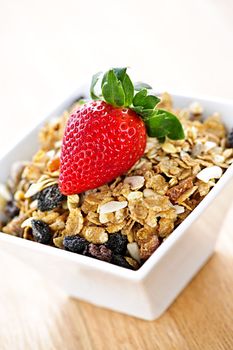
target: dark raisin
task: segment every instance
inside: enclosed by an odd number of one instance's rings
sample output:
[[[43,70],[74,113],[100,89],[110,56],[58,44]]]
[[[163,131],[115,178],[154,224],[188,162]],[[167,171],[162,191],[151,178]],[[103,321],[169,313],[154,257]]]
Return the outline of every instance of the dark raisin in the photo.
[[[39,193],[37,199],[38,197],[38,209],[42,211],[42,212],[51,210],[56,208],[60,206],[63,201],[65,200],[66,196],[63,195],[59,190],[58,185],[54,185],[47,188],[46,188]]]
[[[134,269],[126,260],[123,256],[119,255],[117,255],[113,254],[112,256],[111,263],[118,266],[126,268],[131,269],[131,270]]]
[[[17,217],[20,211],[18,207],[17,207],[15,202],[13,201],[8,201],[5,208],[5,212],[6,216],[10,218],[14,218],[16,215]]]
[[[128,241],[127,236],[123,235],[119,233],[114,233],[116,234],[110,234],[109,237],[108,241],[105,243],[106,247],[110,249],[116,254],[125,255],[127,248]]]
[[[35,240],[40,243],[46,244],[50,242],[52,236],[50,230],[49,226],[44,222],[41,220],[32,220],[31,224],[32,226],[32,233]]]
[[[85,251],[85,255],[90,256],[103,261],[110,262],[112,257],[112,251],[109,249],[104,245],[98,245],[91,243],[90,243],[87,250]]]
[[[233,129],[229,132],[227,142],[228,147],[233,148]]]
[[[76,253],[82,254],[87,246],[88,246],[89,242],[85,239],[79,236],[66,236],[63,241],[63,244],[66,250]]]

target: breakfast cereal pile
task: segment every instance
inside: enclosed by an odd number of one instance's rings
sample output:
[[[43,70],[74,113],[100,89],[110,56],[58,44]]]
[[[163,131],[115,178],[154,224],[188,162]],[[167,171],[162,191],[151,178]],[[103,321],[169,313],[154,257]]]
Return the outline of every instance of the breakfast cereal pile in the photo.
[[[61,146],[65,126],[71,110],[78,107],[78,102],[57,119],[46,124],[39,133],[40,148],[30,161],[20,162],[14,165],[7,185],[0,184],[0,208],[3,213],[0,224],[0,229],[5,233],[52,246],[112,263],[116,265],[136,270],[146,261],[159,246],[204,198],[233,161],[232,148],[228,148],[226,130],[217,112],[202,121],[203,109],[199,104],[194,103],[185,109],[174,110],[170,96],[166,93],[161,96],[159,107],[172,112],[177,115],[182,123],[185,133],[185,140],[173,141],[168,139],[162,144],[155,138],[148,138],[144,155],[128,173],[97,189],[87,191],[78,195],[65,196],[59,192],[58,184]]]

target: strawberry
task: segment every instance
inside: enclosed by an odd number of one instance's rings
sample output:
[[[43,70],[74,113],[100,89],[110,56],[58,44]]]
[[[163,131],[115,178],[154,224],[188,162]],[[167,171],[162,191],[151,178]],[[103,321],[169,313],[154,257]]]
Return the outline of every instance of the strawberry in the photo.
[[[61,157],[61,164],[60,187],[61,192],[67,195],[82,192],[86,190],[98,187],[114,179],[131,168],[139,158],[143,155],[146,143],[146,133],[145,126],[141,118],[133,111],[127,108],[116,108],[111,105],[99,100],[100,101],[91,101],[77,109],[70,117],[65,131]]]
[[[177,118],[170,113],[155,108],[160,99],[153,95],[148,95],[147,91],[150,87],[145,84],[133,85],[127,73],[125,68],[116,68],[108,71],[103,77],[101,86],[102,96],[97,96],[93,90],[99,78],[99,73],[92,78],[91,94],[92,100],[82,105],[71,114],[65,130],[61,153],[59,187],[62,194],[69,195],[80,193],[90,189],[93,189],[112,181],[117,177],[127,172],[140,158],[144,152],[146,144],[146,132],[153,137],[157,137],[161,142],[167,136],[173,139],[179,139],[184,137],[182,126]],[[135,95],[135,89],[140,90]]]

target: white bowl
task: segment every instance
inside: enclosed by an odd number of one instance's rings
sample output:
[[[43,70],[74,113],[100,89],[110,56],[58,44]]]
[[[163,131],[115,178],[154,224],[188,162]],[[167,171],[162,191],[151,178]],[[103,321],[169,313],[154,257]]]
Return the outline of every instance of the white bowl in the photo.
[[[71,296],[79,298],[95,304],[141,318],[151,320],[159,317],[167,308],[213,253],[220,226],[223,219],[222,215],[223,209],[222,207],[220,215],[211,215],[212,209],[218,207],[219,196],[224,194],[223,188],[233,176],[233,165],[231,165],[216,185],[198,206],[174,231],[138,271],[132,271],[104,262],[19,238],[0,233],[0,249],[10,253],[24,261],[28,266],[34,266],[36,270],[65,290]],[[0,161],[0,182],[4,182],[7,178],[13,161],[29,159],[37,149],[37,136],[40,126],[48,119],[61,113],[80,95],[88,91],[84,87],[80,89],[39,125],[26,136],[9,152]],[[233,127],[233,102],[173,95],[175,106],[184,107],[194,101],[199,101],[204,107],[206,115],[216,111],[221,113],[224,122],[229,129]],[[204,214],[210,229],[203,234],[202,227],[202,218]],[[224,206],[228,208],[228,203],[224,200]]]

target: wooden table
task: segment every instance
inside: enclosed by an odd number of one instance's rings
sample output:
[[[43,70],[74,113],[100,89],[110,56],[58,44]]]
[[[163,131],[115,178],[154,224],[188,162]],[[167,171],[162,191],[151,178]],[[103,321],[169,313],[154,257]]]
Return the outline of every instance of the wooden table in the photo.
[[[232,226],[233,204],[227,212],[221,214],[226,218],[221,231],[215,254],[177,299],[169,309],[159,320],[151,322],[141,320],[96,307],[80,301],[71,299],[46,281],[33,270],[19,262],[12,256],[5,255],[1,251],[0,260],[0,274],[1,278],[0,299],[0,350],[7,350],[87,350],[91,349],[104,350],[129,350],[133,349],[144,350],[191,350],[233,350],[233,235]],[[233,183],[227,195],[232,198],[233,190]],[[216,212],[222,209],[216,206]]]

